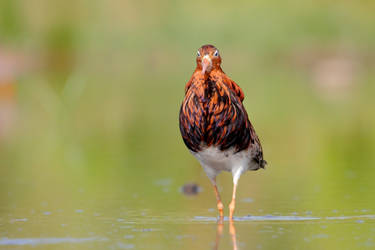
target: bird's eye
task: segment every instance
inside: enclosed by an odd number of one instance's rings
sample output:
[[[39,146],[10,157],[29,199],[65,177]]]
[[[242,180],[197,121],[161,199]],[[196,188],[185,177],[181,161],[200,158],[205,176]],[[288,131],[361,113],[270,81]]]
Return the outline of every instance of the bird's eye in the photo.
[[[218,50],[216,50],[214,54],[214,56],[218,56],[219,54]]]
[[[200,53],[198,49],[197,54],[198,57],[202,55]]]

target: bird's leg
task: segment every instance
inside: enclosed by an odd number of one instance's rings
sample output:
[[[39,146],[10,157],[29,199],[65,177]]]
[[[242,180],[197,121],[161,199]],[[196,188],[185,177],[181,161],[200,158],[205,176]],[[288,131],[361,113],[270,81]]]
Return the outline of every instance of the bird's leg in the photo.
[[[221,218],[223,218],[223,203],[222,203],[220,195],[217,188],[216,182],[215,178],[212,182],[213,184],[216,197],[217,203],[217,207],[219,211],[220,217]]]
[[[231,221],[233,218],[233,216],[235,208],[236,191],[237,186],[236,182],[235,184],[234,182],[233,189],[232,200],[229,205],[229,211],[230,209],[229,218]]]

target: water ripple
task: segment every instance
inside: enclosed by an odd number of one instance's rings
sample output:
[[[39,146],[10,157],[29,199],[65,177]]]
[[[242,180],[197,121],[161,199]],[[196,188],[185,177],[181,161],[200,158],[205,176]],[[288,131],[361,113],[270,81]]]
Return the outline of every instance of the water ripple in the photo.
[[[0,241],[0,246],[11,245],[33,245],[31,246],[40,245],[52,244],[71,243],[82,243],[94,241],[106,241],[109,239],[105,238],[92,237],[90,238],[72,238],[66,237],[68,238],[12,238],[14,239],[8,238],[1,238]]]
[[[247,215],[249,216],[238,217],[234,217],[233,220],[236,221],[306,221],[327,220],[343,220],[364,219],[375,219],[375,215],[363,215],[345,216],[323,217],[301,216],[277,216],[271,215],[259,216],[255,216]],[[192,221],[202,221],[206,222],[213,221],[217,221],[218,219],[217,217],[195,216]],[[224,217],[225,222],[226,221],[230,219],[227,217]]]

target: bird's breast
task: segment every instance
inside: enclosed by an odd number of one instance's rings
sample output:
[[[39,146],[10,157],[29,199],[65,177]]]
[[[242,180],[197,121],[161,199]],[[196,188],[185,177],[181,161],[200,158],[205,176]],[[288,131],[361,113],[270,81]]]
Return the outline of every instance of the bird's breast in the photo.
[[[186,94],[180,110],[180,116],[179,118],[181,134],[186,145],[191,151],[196,152],[200,151],[202,147],[214,146],[223,151],[229,149],[233,149],[237,152],[249,147],[249,144],[253,142],[250,131],[251,127],[247,114],[240,99],[227,85],[223,83],[222,79],[214,79],[208,78],[205,82],[192,83]]]

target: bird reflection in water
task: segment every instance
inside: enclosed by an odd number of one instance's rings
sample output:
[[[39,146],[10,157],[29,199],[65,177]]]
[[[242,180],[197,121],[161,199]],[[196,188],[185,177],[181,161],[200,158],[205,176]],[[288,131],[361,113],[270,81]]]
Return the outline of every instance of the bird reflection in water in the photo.
[[[223,218],[221,217],[218,222],[217,224],[216,239],[215,244],[213,249],[215,250],[219,249],[219,245],[221,237],[222,237],[224,224],[223,222]],[[236,233],[236,229],[234,223],[234,222],[231,218],[229,221],[229,232],[231,237],[233,250],[237,250],[238,249],[237,246]]]

